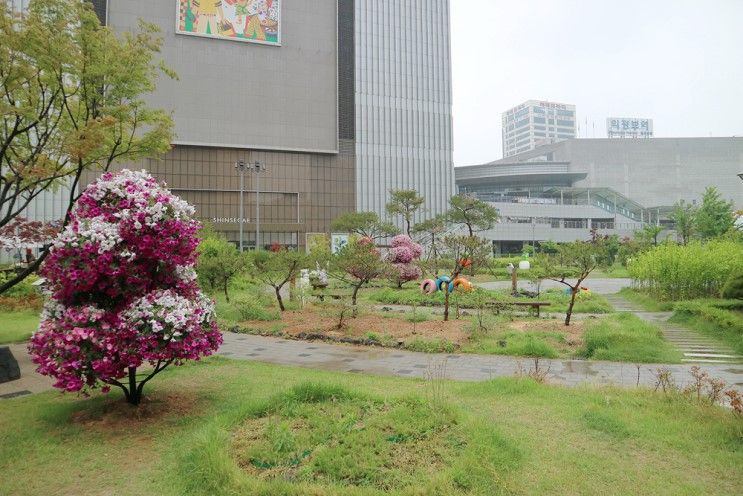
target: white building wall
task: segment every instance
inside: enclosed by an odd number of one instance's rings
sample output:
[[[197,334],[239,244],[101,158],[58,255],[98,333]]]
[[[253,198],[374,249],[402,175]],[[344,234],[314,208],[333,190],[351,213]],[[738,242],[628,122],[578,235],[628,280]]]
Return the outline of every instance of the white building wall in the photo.
[[[451,99],[451,78],[449,0],[355,0],[356,41],[356,149],[357,171],[356,199],[358,211],[375,211],[383,217],[390,189],[415,189],[427,199],[421,218],[444,212],[454,189]]]

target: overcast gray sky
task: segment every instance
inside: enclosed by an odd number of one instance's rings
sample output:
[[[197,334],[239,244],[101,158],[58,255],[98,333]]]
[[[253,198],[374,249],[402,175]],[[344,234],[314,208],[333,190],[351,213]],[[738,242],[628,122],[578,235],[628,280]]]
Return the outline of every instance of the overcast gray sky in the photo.
[[[501,112],[528,99],[549,100],[576,105],[581,137],[606,137],[605,117],[653,117],[656,137],[723,136],[743,136],[743,0],[451,0],[451,12],[454,113],[454,162],[457,166],[481,163],[502,157],[501,134]]]

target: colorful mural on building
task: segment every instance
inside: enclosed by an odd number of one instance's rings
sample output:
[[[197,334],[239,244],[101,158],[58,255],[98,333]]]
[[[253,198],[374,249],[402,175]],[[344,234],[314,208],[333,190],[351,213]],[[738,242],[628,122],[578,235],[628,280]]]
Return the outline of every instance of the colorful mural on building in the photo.
[[[178,33],[242,41],[280,45],[280,0],[178,0],[178,22],[177,29]]]

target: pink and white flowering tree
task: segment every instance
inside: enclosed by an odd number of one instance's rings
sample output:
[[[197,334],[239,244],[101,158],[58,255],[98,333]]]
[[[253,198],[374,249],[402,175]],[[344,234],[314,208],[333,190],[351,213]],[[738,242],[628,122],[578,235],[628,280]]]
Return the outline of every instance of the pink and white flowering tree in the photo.
[[[32,338],[29,348],[38,372],[56,379],[54,386],[65,391],[87,392],[98,387],[106,393],[113,385],[122,389],[128,402],[136,406],[140,403],[145,383],[167,367],[212,354],[223,341],[216,324],[213,302],[199,291],[194,268],[197,252],[199,223],[192,218],[195,208],[173,194],[146,172],[124,170],[116,174],[106,173],[84,191],[71,215],[70,222],[55,241],[40,273],[47,281],[47,299],[39,328]],[[140,375],[136,371],[147,364],[151,366]]]
[[[422,276],[422,272],[419,266],[414,263],[422,256],[423,248],[419,244],[414,242],[408,235],[399,235],[392,238],[391,243],[391,248],[388,253],[386,259],[393,266],[392,277],[394,282],[400,287],[406,282],[416,280]]]

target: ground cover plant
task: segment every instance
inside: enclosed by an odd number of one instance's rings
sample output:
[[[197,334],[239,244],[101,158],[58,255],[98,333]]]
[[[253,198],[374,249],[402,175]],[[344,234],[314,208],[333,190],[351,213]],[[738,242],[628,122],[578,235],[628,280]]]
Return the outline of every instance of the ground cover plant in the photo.
[[[526,379],[506,378],[480,383],[416,380],[321,371],[212,358],[167,371],[153,384],[136,417],[117,397],[96,395],[87,399],[49,392],[3,402],[0,423],[0,471],[13,477],[3,477],[2,492],[19,496],[39,494],[194,495],[252,494],[270,496],[301,495],[460,494],[542,494],[611,495],[644,494],[667,495],[689,494],[722,495],[737,494],[743,486],[741,434],[741,420],[727,410],[645,390],[570,388],[538,384]],[[362,410],[363,400],[369,401],[369,412],[338,434],[344,440],[369,435],[368,442],[336,446],[324,481],[313,468],[305,481],[283,481],[255,474],[240,466],[239,442],[252,433],[270,453],[286,448],[310,430],[301,422],[291,423],[305,411],[312,420],[322,408],[342,419]],[[427,460],[434,465],[440,463],[437,453],[455,460],[419,490],[394,489],[386,492],[372,485],[374,474],[361,484],[357,476],[375,465],[371,446],[399,450],[408,438],[400,434],[421,434],[419,430],[405,420],[409,413],[434,412],[420,425],[437,427],[423,436],[440,436],[444,425],[451,434]],[[410,469],[408,458],[398,457],[382,469],[403,474]],[[404,413],[397,429],[378,436],[395,411]],[[244,427],[269,412],[265,428],[245,432]],[[296,469],[318,462],[314,451]],[[343,476],[340,485],[327,479]],[[379,413],[380,405],[389,405],[385,414]]]

